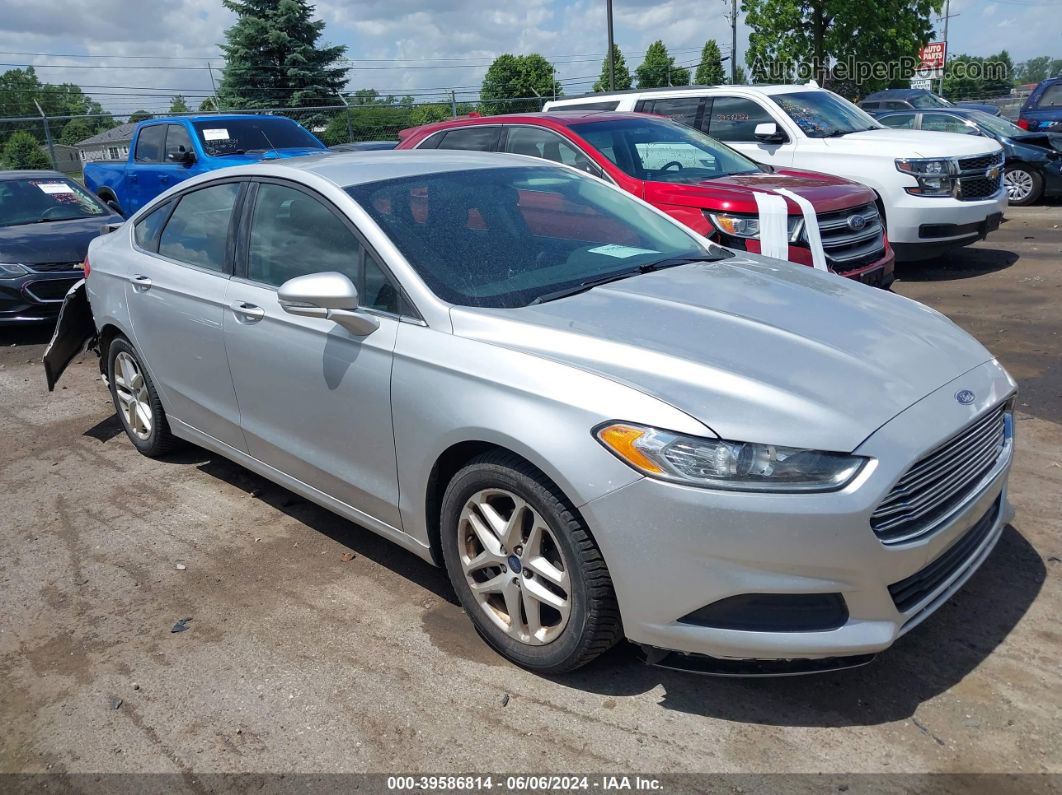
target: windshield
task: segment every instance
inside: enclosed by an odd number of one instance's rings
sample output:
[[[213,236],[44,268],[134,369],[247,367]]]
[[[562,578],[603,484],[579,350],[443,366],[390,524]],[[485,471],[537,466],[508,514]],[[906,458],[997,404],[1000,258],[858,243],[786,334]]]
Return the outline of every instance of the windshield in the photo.
[[[671,121],[648,118],[642,119],[629,119],[571,124],[574,130],[628,175],[639,179],[674,183],[691,184],[720,177],[762,171],[758,164],[709,136],[694,129]]]
[[[921,94],[917,94],[910,97],[909,101],[913,107],[920,109],[953,107],[952,103],[934,94],[928,92]]]
[[[218,156],[266,152],[274,149],[297,148],[324,149],[323,144],[295,122],[287,118],[264,116],[238,119],[226,118],[193,122],[203,149],[207,155]]]
[[[1019,136],[1028,134],[1028,132],[1007,120],[981,111],[971,110],[967,114],[970,119],[983,128],[996,135],[1007,137]]]
[[[517,307],[529,304],[538,297],[590,280],[637,269],[665,258],[703,257],[712,253],[683,228],[643,206],[628,195],[596,179],[558,167],[497,168],[427,174],[352,186],[346,189],[386,233],[433,292],[452,304],[486,307]]]
[[[11,226],[104,216],[111,214],[97,199],[72,181],[60,178],[41,177],[0,181],[0,226]]]
[[[813,91],[776,94],[771,97],[803,131],[809,138],[825,138],[882,127],[871,116],[853,104],[828,91]]]

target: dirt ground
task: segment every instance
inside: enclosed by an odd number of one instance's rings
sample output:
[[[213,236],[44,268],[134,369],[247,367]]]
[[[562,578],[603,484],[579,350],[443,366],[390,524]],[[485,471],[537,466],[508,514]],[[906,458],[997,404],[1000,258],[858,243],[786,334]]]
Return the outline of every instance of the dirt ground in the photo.
[[[91,354],[75,365],[56,394],[47,394],[40,362],[47,331],[0,330],[0,772],[166,772],[192,779],[210,772],[788,772],[793,773],[1062,772],[1062,707],[1059,658],[1062,643],[1062,204],[1009,210],[1007,223],[987,241],[938,261],[902,267],[895,290],[944,312],[983,341],[1020,381],[1018,451],[1010,489],[1018,515],[985,565],[951,602],[866,668],[821,676],[752,681],[704,678],[645,667],[625,645],[576,674],[552,678],[533,675],[502,661],[479,640],[459,608],[442,571],[221,458],[193,449],[159,462],[138,455],[122,434]],[[186,632],[170,632],[182,618],[191,618]]]

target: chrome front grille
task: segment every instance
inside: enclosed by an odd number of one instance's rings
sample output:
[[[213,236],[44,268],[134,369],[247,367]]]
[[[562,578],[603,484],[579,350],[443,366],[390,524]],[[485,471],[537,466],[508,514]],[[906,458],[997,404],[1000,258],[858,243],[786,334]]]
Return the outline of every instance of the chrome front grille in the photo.
[[[903,476],[873,513],[870,522],[875,533],[884,543],[899,543],[928,533],[968,498],[972,495],[986,475],[993,469],[1006,445],[1006,404],[996,407],[971,423],[945,443],[915,463]]]
[[[872,203],[840,212],[824,213],[818,216],[819,231],[828,265],[832,271],[842,273],[869,264],[884,256],[884,229],[876,205]],[[802,235],[802,242],[807,243],[806,230]]]
[[[960,200],[976,200],[990,197],[998,193],[1003,188],[1003,173],[1004,155],[1002,151],[993,154],[961,159],[957,160],[958,175],[956,197]]]

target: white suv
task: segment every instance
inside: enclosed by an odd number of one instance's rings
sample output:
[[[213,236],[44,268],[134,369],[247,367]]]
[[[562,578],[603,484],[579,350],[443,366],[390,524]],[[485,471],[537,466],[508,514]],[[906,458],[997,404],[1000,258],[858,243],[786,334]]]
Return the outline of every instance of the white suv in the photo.
[[[888,236],[899,261],[929,258],[945,249],[971,244],[997,228],[1008,202],[1002,179],[1004,154],[997,141],[958,134],[886,128],[853,104],[831,92],[812,85],[767,85],[672,88],[622,92],[550,101],[544,110],[593,109],[648,112],[667,116],[703,131],[763,163],[775,166],[805,168],[845,177],[866,184],[878,194],[886,217]]]

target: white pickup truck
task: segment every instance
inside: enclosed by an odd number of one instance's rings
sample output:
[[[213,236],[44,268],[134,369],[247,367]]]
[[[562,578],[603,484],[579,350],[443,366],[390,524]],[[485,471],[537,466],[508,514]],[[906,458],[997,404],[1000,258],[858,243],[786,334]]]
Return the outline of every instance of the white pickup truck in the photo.
[[[886,128],[859,108],[834,93],[812,85],[765,85],[648,89],[549,101],[543,109],[552,111],[592,109],[647,112],[668,116],[705,132],[762,163],[774,166],[803,168],[841,176],[864,183],[877,193],[897,260],[919,260],[983,238],[998,227],[1008,200],[1002,181],[1004,154],[999,144],[992,139],[947,133]]]

